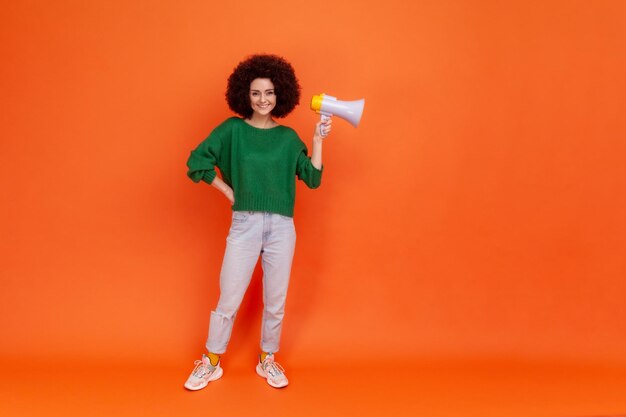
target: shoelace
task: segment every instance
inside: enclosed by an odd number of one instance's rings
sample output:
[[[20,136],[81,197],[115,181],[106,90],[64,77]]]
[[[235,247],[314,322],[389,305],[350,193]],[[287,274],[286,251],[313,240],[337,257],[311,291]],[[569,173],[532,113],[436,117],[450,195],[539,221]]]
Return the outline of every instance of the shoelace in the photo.
[[[263,367],[265,371],[271,375],[272,377],[276,377],[284,374],[285,371],[283,367],[278,363],[272,360],[268,360],[265,362],[267,362]]]
[[[212,372],[214,368],[212,370],[208,365],[204,364],[202,360],[197,360],[193,363],[196,365],[192,374],[194,377],[201,378],[205,376],[208,373]]]

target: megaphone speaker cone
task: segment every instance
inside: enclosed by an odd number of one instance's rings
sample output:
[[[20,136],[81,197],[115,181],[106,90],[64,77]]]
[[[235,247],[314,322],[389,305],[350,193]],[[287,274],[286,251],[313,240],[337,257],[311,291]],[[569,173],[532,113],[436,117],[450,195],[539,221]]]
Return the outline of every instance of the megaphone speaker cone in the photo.
[[[339,100],[333,97],[323,94],[313,96],[311,102],[311,109],[324,115],[331,116],[337,116],[347,121],[355,127],[359,125],[364,107],[364,99],[353,101],[345,101]]]

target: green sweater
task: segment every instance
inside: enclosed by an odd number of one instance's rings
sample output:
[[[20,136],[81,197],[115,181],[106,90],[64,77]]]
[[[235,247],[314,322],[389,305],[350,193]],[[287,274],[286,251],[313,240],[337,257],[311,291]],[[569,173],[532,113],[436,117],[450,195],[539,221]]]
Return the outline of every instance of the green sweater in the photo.
[[[296,190],[295,183],[296,176],[310,188],[318,188],[321,182],[322,171],[315,168],[307,154],[307,148],[293,129],[281,125],[267,129],[260,129],[247,124],[242,118],[231,117],[214,129],[211,133],[191,154],[187,163],[189,170],[187,174],[194,182],[204,181],[211,184],[216,176],[215,166],[220,169],[222,178],[233,190],[235,202],[231,209],[238,211],[265,211],[293,217]]]

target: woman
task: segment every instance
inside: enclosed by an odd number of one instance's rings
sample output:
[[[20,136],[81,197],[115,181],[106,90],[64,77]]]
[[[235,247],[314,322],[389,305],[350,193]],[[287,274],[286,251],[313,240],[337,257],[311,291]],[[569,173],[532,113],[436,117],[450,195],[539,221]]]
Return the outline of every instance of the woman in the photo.
[[[241,117],[231,117],[220,125],[192,152],[187,164],[189,168],[188,175],[194,182],[205,181],[223,193],[232,206],[233,214],[220,276],[220,297],[217,307],[211,314],[206,354],[195,363],[195,367],[185,384],[186,389],[199,390],[223,375],[219,357],[226,351],[236,314],[249,283],[259,255],[262,259],[264,307],[261,336],[261,353],[256,368],[256,373],[265,378],[270,386],[277,388],[285,387],[288,383],[284,370],[274,359],[274,354],[278,351],[285,303],[296,239],[293,218],[296,176],[310,188],[316,188],[321,184],[322,166],[322,142],[331,130],[331,120],[316,123],[311,158],[307,153],[307,148],[293,129],[278,124],[275,119],[287,116],[299,102],[300,87],[292,66],[283,58],[273,55],[254,55],[238,64],[229,78],[226,96],[229,107]],[[219,168],[222,179],[216,175],[215,167]]]

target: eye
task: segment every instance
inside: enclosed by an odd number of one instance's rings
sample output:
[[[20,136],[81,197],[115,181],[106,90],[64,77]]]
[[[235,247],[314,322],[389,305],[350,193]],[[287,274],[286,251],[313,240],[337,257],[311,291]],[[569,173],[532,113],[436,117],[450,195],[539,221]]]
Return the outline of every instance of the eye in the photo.
[[[259,93],[255,91],[253,91],[252,93],[251,91],[251,96],[254,96],[255,97],[259,95]]]
[[[274,91],[268,91],[267,94],[269,96],[273,96],[274,95]]]

